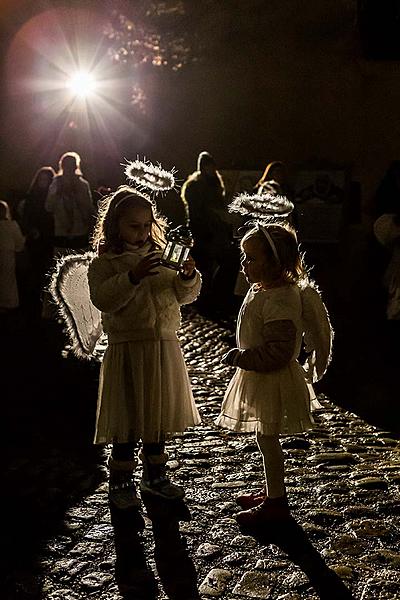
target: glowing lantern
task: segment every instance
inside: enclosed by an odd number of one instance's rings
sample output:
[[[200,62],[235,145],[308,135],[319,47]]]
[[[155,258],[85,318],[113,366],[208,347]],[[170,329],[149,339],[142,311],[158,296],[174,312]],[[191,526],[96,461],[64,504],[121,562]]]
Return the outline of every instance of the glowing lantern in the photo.
[[[161,257],[161,264],[173,269],[179,270],[183,263],[187,258],[191,248],[193,245],[193,238],[191,232],[188,227],[182,225],[170,231],[167,235],[167,243],[165,248]]]

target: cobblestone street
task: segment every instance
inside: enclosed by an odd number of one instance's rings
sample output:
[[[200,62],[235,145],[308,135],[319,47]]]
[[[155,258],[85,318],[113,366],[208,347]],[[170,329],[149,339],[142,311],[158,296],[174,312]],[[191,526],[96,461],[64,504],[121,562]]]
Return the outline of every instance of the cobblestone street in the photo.
[[[194,566],[201,598],[291,600],[331,599],[394,600],[400,597],[400,493],[400,449],[397,422],[391,431],[379,429],[335,403],[335,399],[320,392],[322,407],[315,415],[316,427],[305,434],[281,438],[286,460],[287,491],[294,518],[284,531],[246,532],[239,529],[233,516],[238,509],[234,499],[237,491],[256,490],[262,483],[261,460],[252,434],[238,434],[217,428],[214,424],[232,369],[221,365],[220,358],[233,342],[233,325],[206,320],[189,308],[179,334],[203,424],[168,441],[170,478],[186,488],[186,503],[173,518],[180,519],[181,540],[176,531],[163,531],[152,511],[159,509],[149,506],[143,512],[145,529],[135,537],[136,552],[143,552],[149,568],[155,573],[160,599],[189,600],[188,589],[193,586]],[[89,598],[97,600],[117,600],[121,597],[115,577],[116,558],[114,533],[130,526],[110,514],[107,497],[106,466],[109,449],[92,446],[97,384],[98,365],[47,354],[39,372],[35,359],[21,381],[12,380],[16,395],[6,427],[7,467],[4,484],[6,503],[2,528],[5,535],[4,590],[0,596],[6,600],[78,600]],[[34,356],[35,343],[23,352]],[[171,522],[168,513],[163,523]],[[18,393],[25,401],[18,403]]]

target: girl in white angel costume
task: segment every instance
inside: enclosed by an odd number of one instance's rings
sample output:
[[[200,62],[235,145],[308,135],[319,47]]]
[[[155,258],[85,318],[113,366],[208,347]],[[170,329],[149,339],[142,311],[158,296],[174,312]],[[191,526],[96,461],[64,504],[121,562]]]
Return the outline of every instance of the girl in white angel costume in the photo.
[[[318,292],[308,278],[302,260],[294,231],[287,225],[268,224],[263,226],[258,224],[245,235],[241,243],[243,253],[242,268],[250,287],[239,313],[237,327],[237,348],[231,349],[222,359],[227,364],[237,368],[227,390],[217,424],[235,431],[254,432],[263,459],[266,483],[265,488],[260,492],[239,495],[236,499],[243,510],[235,516],[241,526],[256,526],[276,520],[290,517],[284,482],[284,458],[279,439],[280,434],[293,434],[310,429],[313,425],[311,409],[320,406],[310,384],[322,377],[330,360],[332,333],[327,313]],[[298,361],[303,339],[309,355],[307,366],[303,368]]]
[[[88,274],[91,301],[101,311],[103,328],[108,335],[108,345],[101,368],[96,426],[95,443],[113,443],[110,465],[110,500],[120,509],[139,506],[133,479],[137,442],[142,441],[141,459],[143,463],[142,492],[156,495],[169,500],[183,498],[184,490],[167,479],[165,472],[167,457],[165,450],[165,439],[168,434],[182,431],[201,422],[195,406],[188,376],[177,335],[180,324],[180,305],[194,301],[202,283],[190,254],[179,273],[160,264],[160,251],[165,244],[164,236],[165,222],[157,213],[150,198],[130,186],[122,186],[113,194],[104,200],[100,210],[94,237],[99,253],[90,264]]]

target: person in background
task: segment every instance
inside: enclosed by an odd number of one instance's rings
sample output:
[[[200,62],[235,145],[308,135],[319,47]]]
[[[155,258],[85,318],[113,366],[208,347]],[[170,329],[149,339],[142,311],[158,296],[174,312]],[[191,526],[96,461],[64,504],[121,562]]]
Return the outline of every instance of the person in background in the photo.
[[[293,201],[293,191],[288,184],[288,174],[286,166],[282,161],[272,161],[267,165],[261,178],[255,186],[255,193],[261,196],[268,195],[270,204],[271,200],[271,197],[282,197],[287,198],[288,201]],[[296,229],[297,227],[297,221],[295,212],[292,212],[287,221]]]
[[[25,239],[17,222],[11,219],[10,209],[6,201],[0,201],[0,312],[4,313],[19,307],[19,297],[16,273],[16,253],[22,251],[24,247]]]
[[[32,180],[25,198],[18,206],[19,219],[22,231],[26,238],[27,267],[23,277],[26,281],[27,303],[30,312],[36,313],[40,308],[41,294],[46,282],[46,274],[51,266],[54,230],[53,216],[45,208],[45,204],[50,185],[55,175],[54,169],[50,166],[44,166],[37,170]]]
[[[394,207],[398,212],[381,214],[374,223],[373,229],[375,237],[386,251],[386,261],[387,265],[382,278],[382,283],[385,291],[386,307],[386,317],[387,321],[384,330],[386,333],[386,342],[383,350],[387,364],[395,365],[397,368],[400,355],[400,206]]]
[[[182,187],[181,196],[187,211],[188,223],[194,238],[193,256],[203,279],[202,291],[198,303],[200,311],[211,316],[219,311],[226,312],[233,300],[233,291],[239,260],[239,252],[233,238],[233,220],[227,209],[224,182],[217,169],[215,160],[210,153],[203,151],[198,155],[197,170],[189,176]]]
[[[291,199],[292,193],[287,184],[287,171],[284,163],[280,161],[273,161],[267,165],[262,176],[255,186],[255,190],[257,194],[262,195],[268,193],[274,195],[278,195],[285,196]]]
[[[394,266],[399,255],[397,248],[399,244],[393,235],[400,221],[400,160],[394,160],[390,164],[378,185],[367,209],[366,213],[371,219],[371,230],[367,234],[367,248],[365,262],[368,268],[367,276],[369,283],[369,289],[368,300],[371,304],[372,313],[381,316],[387,315],[389,296],[388,297],[389,287],[394,289],[392,277],[388,277],[388,273],[394,273]],[[389,345],[388,356],[392,354],[390,348],[397,344],[398,333],[394,337],[390,335],[391,341]],[[390,318],[386,324],[390,331],[397,329],[395,319]],[[390,294],[390,305],[394,297]],[[394,313],[391,308],[389,313]],[[390,231],[390,237],[386,233]],[[392,278],[392,284],[388,283]]]
[[[383,178],[379,184],[373,199],[373,209],[372,207],[373,216],[376,218],[384,214],[400,214],[400,160],[395,160],[390,165]]]
[[[93,226],[94,208],[89,183],[83,178],[80,166],[81,162],[80,156],[75,152],[67,152],[60,157],[58,172],[50,186],[45,204],[46,210],[54,216],[54,250],[65,254],[69,250],[84,250],[88,248],[90,234]]]
[[[282,201],[287,201],[287,209],[288,213],[286,219],[289,224],[295,227],[295,222],[293,210],[294,206],[291,204],[292,192],[287,184],[287,170],[285,164],[280,161],[273,161],[267,165],[262,176],[253,188],[253,194],[249,193],[249,197],[246,204],[251,206],[252,198],[258,200],[257,209],[257,220],[264,222],[275,214],[275,221],[279,219],[280,211],[282,207]],[[247,293],[249,286],[243,272],[239,267],[234,290],[236,296],[243,298]],[[246,229],[252,228],[254,224],[255,216],[247,215],[241,210],[241,223],[238,229],[238,235]]]

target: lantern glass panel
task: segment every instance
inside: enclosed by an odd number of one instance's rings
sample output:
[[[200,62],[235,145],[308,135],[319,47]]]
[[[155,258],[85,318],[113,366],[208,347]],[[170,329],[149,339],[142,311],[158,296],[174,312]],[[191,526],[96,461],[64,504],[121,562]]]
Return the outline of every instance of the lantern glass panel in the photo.
[[[167,238],[167,243],[161,257],[161,263],[165,266],[178,270],[179,270],[183,263],[187,258],[190,252],[190,248],[193,244],[193,239],[190,230],[184,226],[180,226],[168,233]]]
[[[171,241],[167,243],[167,245],[163,253],[161,258],[161,262],[166,266],[174,268],[179,269],[182,264],[186,259],[189,253],[189,248],[184,246],[180,243]]]

